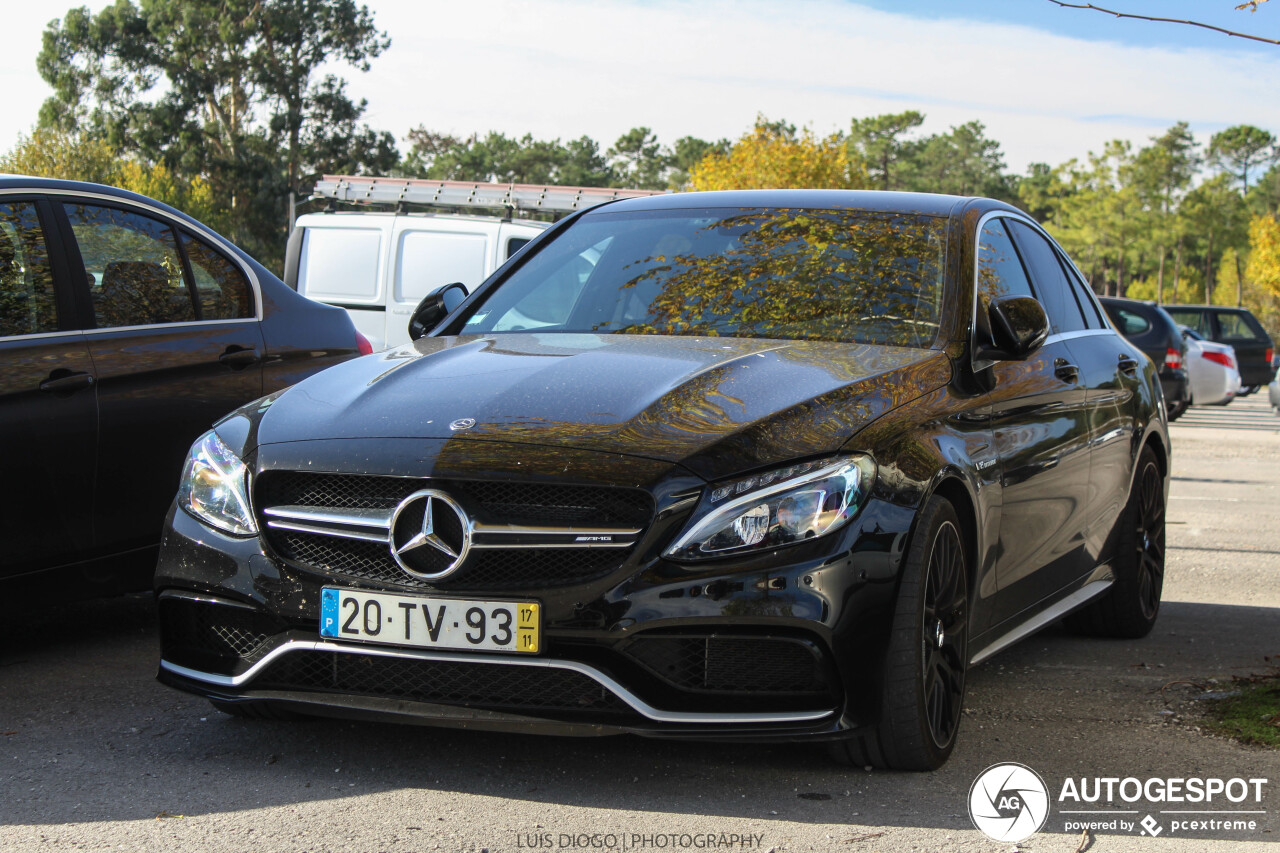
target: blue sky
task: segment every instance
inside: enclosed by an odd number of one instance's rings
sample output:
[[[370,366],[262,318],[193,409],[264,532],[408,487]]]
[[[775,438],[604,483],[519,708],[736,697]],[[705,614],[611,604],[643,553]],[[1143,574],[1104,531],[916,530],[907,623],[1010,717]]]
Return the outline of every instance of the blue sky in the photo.
[[[684,135],[734,139],[748,130],[758,112],[824,133],[848,130],[851,118],[912,109],[926,112],[925,134],[978,119],[1002,145],[1008,169],[1021,173],[1030,162],[1060,163],[1099,150],[1111,139],[1127,139],[1138,147],[1177,121],[1186,120],[1201,141],[1230,124],[1250,123],[1280,134],[1280,49],[1174,24],[1118,20],[1094,11],[1059,8],[1045,0],[457,0],[364,0],[393,43],[365,75],[337,65],[332,70],[348,77],[352,94],[368,99],[368,121],[400,138],[417,125],[465,136],[490,131],[566,140],[589,134],[605,147],[632,126],[647,125],[667,144]],[[48,90],[33,68],[43,26],[73,3],[57,0],[50,4],[15,5],[6,11],[6,50],[0,53],[0,91],[7,93],[0,117],[0,151],[29,129]],[[1280,35],[1280,0],[1264,3],[1256,14],[1233,11],[1236,0],[1098,0],[1099,5],[1126,11],[1198,19],[1262,35]],[[98,10],[108,0],[73,0]]]

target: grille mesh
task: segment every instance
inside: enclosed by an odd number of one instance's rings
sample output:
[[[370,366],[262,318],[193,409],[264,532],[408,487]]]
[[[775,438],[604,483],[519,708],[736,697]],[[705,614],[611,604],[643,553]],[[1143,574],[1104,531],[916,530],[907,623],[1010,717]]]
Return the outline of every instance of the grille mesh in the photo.
[[[269,471],[258,476],[255,494],[257,507],[293,505],[335,509],[393,509],[403,498],[424,487],[438,488],[454,497],[474,517],[485,522],[524,525],[630,526],[643,529],[651,519],[654,505],[648,493],[636,489],[556,484],[475,481],[430,481],[392,477]],[[493,549],[473,548],[464,565],[446,579],[428,582],[410,576],[395,562],[386,544],[270,528],[263,523],[264,537],[278,554],[304,569],[376,583],[415,588],[430,586],[443,589],[512,590],[564,586],[596,580],[621,567],[633,549],[531,548]],[[429,549],[416,549],[411,559],[442,559]],[[427,574],[442,570],[444,565],[414,566]]]
[[[232,657],[251,662],[261,657],[268,645],[272,635],[281,629],[268,616],[244,608],[174,599],[162,601],[160,611],[164,640],[167,647],[225,659]]]
[[[756,694],[787,693],[822,693],[828,691],[821,663],[805,644],[783,638],[739,637],[639,637],[624,648],[625,653],[664,680],[681,689],[704,692]]]
[[[344,693],[512,711],[575,711],[617,714],[632,713],[627,705],[588,676],[569,670],[500,664],[384,658],[325,652],[300,651],[289,654],[271,664],[251,685],[256,689],[337,691]]]

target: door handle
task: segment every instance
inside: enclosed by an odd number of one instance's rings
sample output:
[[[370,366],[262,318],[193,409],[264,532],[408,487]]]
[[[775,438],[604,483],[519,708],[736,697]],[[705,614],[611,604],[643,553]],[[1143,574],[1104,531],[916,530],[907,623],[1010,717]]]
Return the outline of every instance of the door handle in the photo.
[[[260,361],[260,356],[257,350],[251,347],[247,348],[232,345],[227,348],[218,360],[222,363],[234,368],[242,368]]]
[[[1077,381],[1079,373],[1078,367],[1063,358],[1056,358],[1054,365],[1054,372],[1057,377],[1064,382],[1073,383]]]
[[[91,387],[96,382],[95,377],[91,374],[83,372],[70,373],[63,370],[55,370],[49,377],[40,383],[39,388],[42,392],[55,393],[70,393],[85,388]]]
[[[1118,364],[1120,371],[1130,376],[1136,375],[1138,364],[1136,360],[1129,356],[1120,354]]]

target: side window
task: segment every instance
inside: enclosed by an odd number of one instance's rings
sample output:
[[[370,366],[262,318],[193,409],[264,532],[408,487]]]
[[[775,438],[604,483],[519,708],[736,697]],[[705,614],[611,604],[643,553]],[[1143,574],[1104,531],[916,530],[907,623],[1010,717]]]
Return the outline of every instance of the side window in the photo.
[[[83,203],[64,204],[87,274],[98,328],[194,321],[196,317],[195,304],[185,278],[172,229],[164,223],[132,212]]]
[[[1204,339],[1211,339],[1211,332],[1208,321],[1208,313],[1195,309],[1180,309],[1175,306],[1164,306],[1168,312],[1178,324],[1186,326],[1197,332]]]
[[[1011,295],[1024,296],[1034,296],[1029,280],[1016,251],[1006,232],[1003,219],[991,218],[983,225],[978,238],[977,271],[977,306],[974,320],[976,340],[991,339],[988,309],[991,302],[998,298]]]
[[[1264,332],[1255,321],[1251,323],[1252,318],[1242,314],[1231,312],[1219,312],[1217,317],[1219,328],[1219,340],[1226,342],[1259,343],[1264,340]]]
[[[1060,258],[1078,305],[1083,313],[1085,322],[1089,329],[1104,329],[1108,326],[1103,319],[1099,309],[1091,287],[1079,276],[1068,262]]]
[[[507,242],[507,247],[505,257],[508,259],[516,253],[532,240],[529,238],[517,238],[510,238]]]
[[[22,335],[56,331],[58,327],[53,277],[46,245],[35,205],[29,201],[0,204],[0,336]]]
[[[1106,311],[1119,331],[1126,337],[1131,337],[1149,331],[1152,327],[1151,323],[1145,318],[1134,312],[1120,308],[1108,306]]]
[[[1049,318],[1052,330],[1057,334],[1085,330],[1086,324],[1067,277],[1053,248],[1038,232],[1020,221],[1005,220],[1030,271],[1035,284],[1035,290]]]
[[[248,281],[240,268],[218,251],[201,240],[183,232],[182,243],[188,259],[193,277],[202,320],[222,320],[254,317],[256,313],[252,291]]]
[[[985,306],[996,298],[1013,295],[1024,296],[1034,296],[1030,283],[1017,253],[1004,228],[1004,220],[992,218],[986,222],[979,237],[978,248],[978,297],[985,316]]]

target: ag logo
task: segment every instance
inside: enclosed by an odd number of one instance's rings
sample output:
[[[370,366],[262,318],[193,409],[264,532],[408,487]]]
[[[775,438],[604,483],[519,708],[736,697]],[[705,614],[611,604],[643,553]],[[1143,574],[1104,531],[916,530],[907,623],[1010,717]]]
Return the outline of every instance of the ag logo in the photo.
[[[1049,797],[1047,787],[1039,774],[1024,765],[1013,763],[1001,763],[990,767],[978,776],[971,788],[969,798],[969,813],[974,826],[997,842],[1017,843],[1039,831],[1047,820],[1049,809]]]

